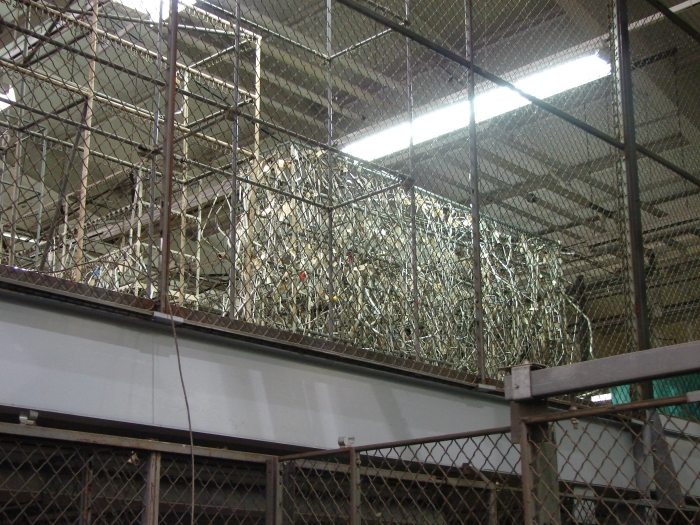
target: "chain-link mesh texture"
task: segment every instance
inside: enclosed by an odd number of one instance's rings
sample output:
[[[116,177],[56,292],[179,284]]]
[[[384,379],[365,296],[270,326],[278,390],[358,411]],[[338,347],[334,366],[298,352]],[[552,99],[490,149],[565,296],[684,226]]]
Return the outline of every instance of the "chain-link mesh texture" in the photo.
[[[629,50],[637,145],[660,159],[639,154],[640,210],[628,210],[621,84],[621,49],[615,0],[548,2],[360,1],[360,6],[433,43],[426,46],[336,0],[239,1],[203,0],[180,2],[175,16],[169,3],[152,0],[0,1],[4,27],[0,57],[0,217],[3,275],[123,304],[151,308],[177,307],[180,316],[205,323],[231,323],[254,334],[290,341],[304,340],[327,350],[354,354],[448,375],[457,371],[472,382],[501,378],[499,368],[530,360],[553,366],[638,350],[631,284],[628,215],[641,214],[647,294],[652,347],[698,339],[698,182],[697,41],[642,0],[629,0]],[[533,104],[503,86],[503,80],[546,102]],[[448,53],[472,59],[479,68],[471,81],[468,66]],[[474,88],[474,129],[470,128],[469,91]]]
[[[465,437],[452,437],[434,441],[420,440],[377,448],[364,447],[352,451],[347,449],[288,460],[280,459],[277,507],[283,524],[301,523],[308,524],[335,522],[360,524],[374,522],[429,523],[441,522],[463,524],[481,523],[490,525],[522,523],[523,515],[519,473],[520,459],[517,449],[512,445],[508,434],[499,429]]]
[[[195,488],[194,511],[196,523],[264,523],[266,474],[264,461],[250,462],[212,457],[212,450],[197,448],[195,454],[195,476],[193,481],[191,460],[187,450],[182,454],[159,452],[154,442],[148,442],[149,449],[138,448],[137,440],[128,440],[132,446],[111,446],[90,444],[96,437],[89,434],[87,441],[78,432],[78,441],[24,436],[10,432],[0,435],[0,522],[8,524],[44,523],[64,524],[73,523],[190,523],[192,505],[191,488],[193,483]],[[177,445],[166,448],[188,448]],[[118,442],[120,437],[109,438]]]
[[[697,463],[699,430],[697,404],[681,404],[648,409],[626,410],[622,407],[607,415],[579,417],[575,409],[552,422],[532,422],[528,424],[527,459],[529,478],[526,487],[534,523],[639,524],[697,524],[700,468]]]

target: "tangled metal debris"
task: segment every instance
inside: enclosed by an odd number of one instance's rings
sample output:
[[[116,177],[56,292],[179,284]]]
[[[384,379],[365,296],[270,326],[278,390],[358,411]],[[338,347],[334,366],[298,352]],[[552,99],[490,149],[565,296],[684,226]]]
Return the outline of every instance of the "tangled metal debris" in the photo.
[[[203,177],[181,175],[192,171],[183,166],[173,200],[180,230],[172,232],[171,292],[174,303],[228,316],[231,296],[235,298],[234,317],[263,326],[314,336],[328,337],[329,316],[333,316],[333,339],[354,346],[476,373],[477,361],[474,336],[474,295],[472,277],[471,217],[469,208],[415,187],[417,260],[418,320],[414,324],[411,243],[411,205],[409,192],[392,176],[338,156],[331,157],[332,181],[329,198],[327,153],[292,143],[280,143],[267,153],[240,166],[234,196],[230,176],[223,168]],[[560,245],[483,216],[481,223],[485,361],[492,378],[499,366],[528,360],[550,364],[561,364],[579,360],[581,351],[591,352],[591,341],[578,342],[576,324],[590,323],[567,291]],[[129,226],[103,255],[81,268],[82,281],[107,288],[144,295],[149,261],[145,204],[137,199],[120,214],[129,218]],[[229,289],[231,238],[235,239],[235,292]],[[236,208],[235,238],[231,231],[231,206]],[[418,326],[420,348],[415,349],[413,329]]]

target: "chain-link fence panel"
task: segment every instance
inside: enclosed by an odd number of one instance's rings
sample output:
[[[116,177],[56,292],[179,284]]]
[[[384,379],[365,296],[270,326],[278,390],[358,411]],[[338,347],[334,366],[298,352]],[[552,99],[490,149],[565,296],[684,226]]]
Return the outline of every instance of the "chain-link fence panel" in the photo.
[[[163,455],[160,460],[159,520],[161,523],[186,524],[191,523],[192,514],[196,523],[219,523],[234,522],[260,525],[265,522],[266,500],[266,478],[265,465],[255,465],[208,459],[195,460],[195,477],[192,476],[192,466],[188,457],[181,455]],[[192,507],[191,491],[194,483],[194,511]]]
[[[482,245],[495,247],[483,253],[485,327],[497,328],[486,333],[491,374],[499,367],[527,360],[557,365],[627,352],[630,347],[628,336],[629,294],[628,290],[622,162],[621,151],[539,108],[527,106],[480,123],[478,129],[479,181],[482,212],[501,223],[484,229]],[[620,330],[610,330],[611,321]],[[486,292],[486,286],[492,286],[493,293]]]
[[[698,514],[698,491],[700,476],[698,440],[699,434],[697,402],[691,404],[685,395],[661,401],[649,401],[611,408],[574,410],[552,415],[527,418],[527,443],[523,458],[526,469],[524,487],[530,508],[529,518],[535,523],[625,523],[696,523]]]
[[[154,49],[165,49],[163,23],[140,8],[117,3],[71,2],[61,6],[50,3],[28,2],[3,6],[3,16],[8,30],[3,53],[3,109],[2,198],[3,264],[137,296],[154,297],[160,242],[158,228],[160,161],[159,153],[163,84],[161,55]]]
[[[656,347],[698,340],[697,308],[700,292],[697,270],[698,260],[698,238],[694,229],[700,219],[697,195],[700,191],[700,181],[688,179],[654,161],[642,156],[639,161],[640,190],[643,201],[653,202],[658,213],[653,215],[646,213],[642,215],[645,266],[651,345]],[[700,149],[697,132],[698,120],[696,112],[697,85],[689,80],[698,66],[693,58],[697,53],[700,44],[646,2],[632,1],[630,5],[630,51],[633,70],[633,88],[637,142],[694,175]],[[654,389],[661,388],[661,382]]]
[[[630,45],[635,115],[635,127],[638,143],[698,177],[696,168],[700,153],[699,118],[696,101],[699,94],[697,83],[693,79],[699,68],[696,58],[700,44],[653,7],[645,0],[629,1]],[[681,4],[675,7],[678,16],[684,16],[688,6]]]
[[[193,480],[191,457],[183,445],[118,437],[22,426],[4,423],[0,435],[0,519],[7,524],[34,523],[189,523],[193,508],[196,523],[217,523],[234,520],[238,522],[259,523],[264,521],[266,495],[265,456],[194,447],[195,476]],[[194,484],[194,508],[191,495]]]
[[[356,524],[375,521],[411,523],[521,523],[523,518],[519,471],[519,452],[511,442],[506,428],[396,443],[306,454],[280,459],[278,489],[276,507],[283,523],[304,523],[347,522]]]
[[[474,44],[474,60],[477,65],[511,82],[524,91],[548,102],[571,115],[610,135],[615,135],[611,109],[615,92],[612,71],[614,56],[612,51],[610,6],[605,0],[591,2],[533,2],[529,1],[511,2],[472,2],[472,25]],[[504,104],[524,105],[524,101],[517,96],[502,94]]]

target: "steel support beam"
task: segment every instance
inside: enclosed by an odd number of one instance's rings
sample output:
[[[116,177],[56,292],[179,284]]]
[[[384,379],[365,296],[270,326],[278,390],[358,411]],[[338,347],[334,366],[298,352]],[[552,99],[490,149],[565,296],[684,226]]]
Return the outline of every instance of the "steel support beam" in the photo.
[[[654,380],[672,376],[700,373],[700,341],[686,343],[648,350],[550,368],[536,369],[530,364],[512,367],[512,374],[504,378],[506,400],[521,401],[586,391],[607,387]]]
[[[174,163],[174,144],[177,76],[177,31],[178,25],[177,0],[171,0],[170,7],[170,21],[168,41],[168,69],[166,95],[166,109],[163,152],[164,160],[162,183],[161,232],[161,248],[158,286],[159,304],[160,311],[168,313],[169,283],[169,272],[171,232],[172,187]]]
[[[633,94],[628,26],[627,0],[615,0],[613,25],[614,35],[613,44],[619,83],[619,101],[624,147],[625,186],[627,230],[627,243],[630,285],[633,305],[633,318],[636,341],[635,350],[646,350],[650,348],[649,323],[646,294],[644,256],[636,140],[634,117]],[[650,388],[643,388],[650,391],[644,393],[645,398],[651,396]]]
[[[468,73],[468,94],[470,111],[469,128],[469,148],[471,196],[472,246],[474,299],[475,340],[476,344],[478,373],[481,381],[486,382],[486,369],[483,330],[482,277],[481,266],[480,213],[480,203],[478,169],[477,152],[477,133],[475,117],[475,75],[474,68],[470,67]],[[467,58],[473,65],[474,59],[474,42],[472,0],[465,0],[465,26]]]
[[[670,8],[665,5],[659,0],[645,0],[651,5],[661,12],[670,21],[688,34],[692,38],[698,42],[700,42],[700,33],[696,30],[688,23],[675,13],[678,9],[678,5]]]
[[[141,525],[157,525],[160,495],[161,459],[161,452],[150,452],[149,459],[145,467],[145,484],[143,488],[142,498],[143,510],[141,517]]]

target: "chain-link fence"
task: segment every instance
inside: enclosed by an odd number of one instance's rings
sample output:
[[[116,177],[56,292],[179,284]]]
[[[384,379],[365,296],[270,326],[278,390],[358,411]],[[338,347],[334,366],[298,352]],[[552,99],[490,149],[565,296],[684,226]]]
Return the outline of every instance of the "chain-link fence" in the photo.
[[[44,523],[64,524],[115,523],[139,523],[143,525],[159,523],[190,523],[193,514],[196,523],[264,523],[266,504],[266,456],[199,447],[194,448],[194,477],[189,448],[181,445],[113,436],[90,434],[3,423],[0,429],[0,522],[7,524]]]
[[[685,395],[658,401],[632,403],[624,406],[575,410],[524,418],[524,427],[527,437],[523,450],[523,463],[528,465],[523,479],[528,517],[533,523],[696,524],[700,513],[700,464],[698,402],[689,404]]]
[[[351,448],[281,458],[275,465],[277,477],[276,507],[278,524],[347,523],[357,525],[361,523],[429,523],[482,524],[523,523],[519,455],[511,442],[507,428],[372,446]]]
[[[370,524],[382,523],[482,525],[643,524],[697,524],[700,514],[700,391],[670,397],[584,408],[564,407],[560,401],[548,405],[546,398],[511,404],[511,426],[354,447],[354,438],[339,437],[340,448],[277,457],[221,448],[193,447],[174,443],[39,427],[31,412],[20,415],[21,424],[0,423],[0,522],[11,524],[40,523],[230,523],[259,525]]]
[[[292,341],[302,337],[326,349],[401,360],[405,366],[461,371],[472,383],[501,378],[499,368],[529,360],[552,366],[698,339],[700,182],[697,169],[700,117],[697,111],[698,37],[642,0],[614,0],[545,2],[290,0],[275,2],[239,0],[59,0],[1,1],[0,98],[1,250],[2,273],[41,284],[103,299],[164,310],[178,306],[178,315],[205,323],[226,322],[256,334]],[[690,7],[684,4],[672,8],[682,18]]]

